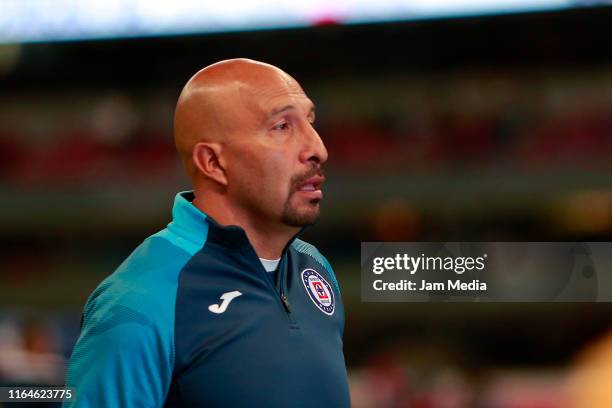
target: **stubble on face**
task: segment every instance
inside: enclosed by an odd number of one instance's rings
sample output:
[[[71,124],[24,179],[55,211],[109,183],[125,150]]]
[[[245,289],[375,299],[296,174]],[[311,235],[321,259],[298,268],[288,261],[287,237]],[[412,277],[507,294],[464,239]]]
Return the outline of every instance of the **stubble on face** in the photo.
[[[306,173],[292,177],[290,181],[289,192],[287,199],[285,201],[283,211],[281,215],[281,222],[286,225],[293,227],[303,227],[313,225],[318,219],[320,215],[320,199],[313,199],[304,205],[293,203],[292,199],[298,191],[298,186],[306,181],[310,178],[316,175],[324,175],[323,171],[319,166],[315,166]]]

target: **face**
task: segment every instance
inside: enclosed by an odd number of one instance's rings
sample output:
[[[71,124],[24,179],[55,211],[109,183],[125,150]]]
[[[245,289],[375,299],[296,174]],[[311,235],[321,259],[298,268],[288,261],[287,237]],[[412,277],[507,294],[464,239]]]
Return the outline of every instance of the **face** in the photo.
[[[285,74],[276,73],[254,85],[242,86],[237,90],[238,101],[234,124],[224,152],[227,160],[228,193],[235,201],[259,222],[267,222],[290,227],[300,227],[314,223],[319,217],[320,205],[323,195],[321,188],[324,180],[322,166],[327,159],[326,148],[313,126],[315,119],[314,106],[296,81]]]

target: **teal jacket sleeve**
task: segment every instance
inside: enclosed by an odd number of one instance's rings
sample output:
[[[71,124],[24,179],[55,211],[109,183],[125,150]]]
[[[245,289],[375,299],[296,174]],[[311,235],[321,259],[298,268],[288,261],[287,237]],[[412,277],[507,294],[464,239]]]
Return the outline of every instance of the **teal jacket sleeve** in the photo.
[[[111,275],[91,294],[84,309],[81,333],[69,361],[66,386],[74,389],[74,398],[63,407],[159,407],[163,405],[170,387],[174,362],[174,308],[179,272],[189,258],[189,254],[159,238],[147,240]]]
[[[139,312],[128,307],[118,305],[104,311],[106,317],[95,313],[84,324],[83,331],[73,353],[69,366],[67,386],[74,388],[75,397],[74,401],[64,405],[68,407],[162,407],[171,380],[173,361],[168,354],[163,336],[146,317]]]

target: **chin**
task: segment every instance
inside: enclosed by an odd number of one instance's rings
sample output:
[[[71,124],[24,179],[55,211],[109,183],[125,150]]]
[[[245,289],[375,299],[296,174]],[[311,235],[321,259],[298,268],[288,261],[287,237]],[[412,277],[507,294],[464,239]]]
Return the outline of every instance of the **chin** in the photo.
[[[319,218],[320,214],[320,210],[318,200],[315,200],[318,202],[312,204],[309,208],[293,208],[289,207],[285,209],[281,218],[282,222],[287,225],[297,227],[304,227],[310,225],[315,224]]]

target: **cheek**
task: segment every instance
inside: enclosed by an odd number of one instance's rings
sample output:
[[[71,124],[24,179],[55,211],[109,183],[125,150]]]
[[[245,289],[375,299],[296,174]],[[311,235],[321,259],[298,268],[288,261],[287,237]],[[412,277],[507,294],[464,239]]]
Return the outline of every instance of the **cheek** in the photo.
[[[289,159],[287,152],[277,152],[277,153],[269,155],[264,166],[268,182],[273,188],[286,197],[288,196],[290,188],[290,183],[293,176],[293,168]]]
[[[236,191],[249,195],[256,194],[263,200],[275,201],[288,197],[290,186],[290,180],[293,175],[286,152],[274,151],[268,148],[265,154],[257,154],[253,148],[249,150],[245,149],[234,153],[228,160],[229,165],[228,172],[230,184],[230,189]]]

